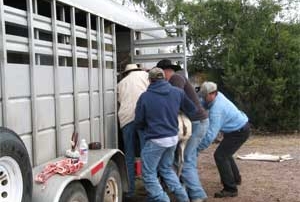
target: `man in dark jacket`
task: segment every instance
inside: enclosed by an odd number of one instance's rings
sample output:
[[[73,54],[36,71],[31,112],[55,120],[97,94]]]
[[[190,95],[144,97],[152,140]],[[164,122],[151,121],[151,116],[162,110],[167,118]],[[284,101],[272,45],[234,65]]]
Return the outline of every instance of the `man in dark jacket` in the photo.
[[[186,94],[193,102],[197,108],[197,112],[195,116],[191,119],[192,125],[192,133],[186,145],[184,152],[184,160],[183,164],[182,171],[180,178],[184,184],[188,193],[191,202],[201,202],[206,201],[207,195],[201,184],[200,178],[198,174],[197,161],[197,149],[202,139],[206,133],[208,128],[209,124],[208,114],[204,108],[201,104],[197,95],[194,88],[187,78],[180,74],[176,72],[182,68],[178,65],[172,64],[170,60],[164,59],[157,63],[157,67],[163,68],[165,74],[166,80],[168,80],[170,84],[179,88],[183,89]]]
[[[150,84],[146,92],[141,95],[137,103],[135,114],[135,123],[137,127],[143,130],[145,140],[145,144],[141,152],[142,162],[142,175],[145,188],[148,194],[148,201],[163,202],[169,202],[170,200],[168,196],[161,186],[157,178],[157,172],[160,175],[170,191],[173,192],[178,202],[185,202],[190,200],[185,190],[181,185],[179,180],[173,168],[174,154],[178,140],[178,114],[180,109],[187,115],[192,118],[196,113],[196,107],[189,98],[185,95],[184,91],[176,87],[171,86],[165,79],[164,72],[162,69],[155,67],[149,71],[149,76]]]

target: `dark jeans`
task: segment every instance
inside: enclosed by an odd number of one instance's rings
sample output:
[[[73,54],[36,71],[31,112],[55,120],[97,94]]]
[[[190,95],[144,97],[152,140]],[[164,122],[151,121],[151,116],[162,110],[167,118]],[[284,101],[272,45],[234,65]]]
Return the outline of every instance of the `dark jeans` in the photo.
[[[237,191],[237,186],[236,182],[240,179],[240,175],[239,170],[234,160],[233,155],[241,146],[248,138],[250,133],[250,130],[248,125],[247,125],[243,129],[229,133],[225,133],[223,139],[220,143],[214,154],[215,161],[220,175],[221,180],[222,184],[223,182],[224,190],[233,192]]]
[[[126,197],[132,197],[135,193],[135,156],[136,140],[138,139],[140,140],[140,144],[141,148],[143,147],[144,143],[144,139],[141,131],[136,131],[135,125],[133,121],[124,126],[122,129],[124,146],[124,150],[126,163],[128,171],[129,183],[129,190],[127,194],[126,193]],[[138,133],[139,138],[137,137],[136,133]]]

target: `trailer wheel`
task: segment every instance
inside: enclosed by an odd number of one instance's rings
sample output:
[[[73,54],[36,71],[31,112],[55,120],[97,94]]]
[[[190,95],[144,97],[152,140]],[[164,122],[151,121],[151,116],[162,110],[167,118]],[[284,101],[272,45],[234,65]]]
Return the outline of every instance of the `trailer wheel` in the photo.
[[[107,166],[104,172],[102,180],[100,182],[96,188],[95,197],[95,202],[122,202],[122,196],[123,192],[122,189],[121,178],[119,172],[119,170],[115,162],[111,161],[110,161]]]
[[[5,128],[0,128],[0,201],[3,202],[13,202],[11,201],[27,202],[32,200],[32,170],[29,157],[25,146],[21,139],[17,134],[10,130]]]
[[[65,188],[60,198],[59,202],[89,202],[87,195],[87,194],[84,188],[81,184],[82,183],[76,182],[72,182]]]

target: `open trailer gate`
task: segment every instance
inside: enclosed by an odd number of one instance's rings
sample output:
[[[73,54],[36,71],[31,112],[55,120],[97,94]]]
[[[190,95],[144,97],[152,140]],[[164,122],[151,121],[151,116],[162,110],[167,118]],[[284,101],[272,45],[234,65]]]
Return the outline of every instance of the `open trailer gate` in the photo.
[[[116,86],[119,73],[124,70],[126,64],[121,60],[124,54],[127,63],[132,62],[139,63],[148,69],[154,66],[159,59],[166,58],[179,62],[186,70],[185,51],[185,33],[178,38],[169,38],[171,27],[167,33],[160,28],[148,29],[148,27],[158,27],[156,23],[124,8],[120,5],[110,0],[0,0],[0,158],[0,202],[59,202],[73,201],[90,202],[98,201],[117,202],[122,202],[122,193],[127,191],[127,171],[123,153],[119,150],[118,137]],[[65,151],[71,147],[70,141],[73,133],[78,133],[80,139],[84,138],[89,142],[101,142],[102,149],[89,151],[89,159],[82,169],[71,175],[54,175],[44,184],[38,183],[33,180],[49,163],[55,163],[64,158]],[[177,33],[179,29],[184,27],[176,27]]]
[[[186,47],[186,33],[185,26],[171,26],[169,27],[157,27],[140,29],[136,29],[131,31],[131,54],[133,63],[144,64],[151,64],[153,68],[159,60],[164,59],[168,59],[181,65],[187,75]]]

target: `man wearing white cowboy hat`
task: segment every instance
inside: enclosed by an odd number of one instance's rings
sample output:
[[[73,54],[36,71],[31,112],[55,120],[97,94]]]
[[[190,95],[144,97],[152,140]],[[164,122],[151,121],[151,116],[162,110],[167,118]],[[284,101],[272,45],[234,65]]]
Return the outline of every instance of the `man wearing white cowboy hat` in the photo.
[[[141,94],[146,91],[149,84],[148,73],[139,68],[136,64],[128,64],[125,69],[122,73],[125,77],[119,82],[117,86],[119,107],[118,114],[124,145],[124,150],[126,162],[128,170],[129,180],[129,190],[125,197],[127,198],[133,197],[135,189],[135,169],[134,165],[135,161],[135,145],[137,137],[136,135],[137,131],[134,124],[135,113],[135,109],[137,101]],[[141,147],[143,144],[143,139],[142,134],[138,133],[140,141]]]
[[[135,64],[127,64],[124,71],[123,70],[122,74],[127,74],[132,71],[139,71],[143,70],[140,68]]]

